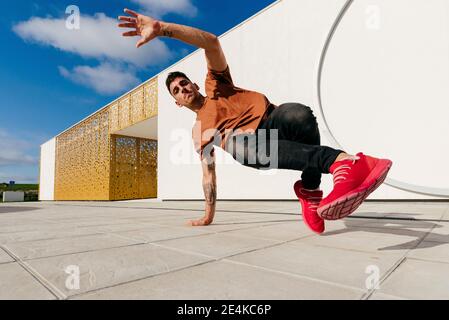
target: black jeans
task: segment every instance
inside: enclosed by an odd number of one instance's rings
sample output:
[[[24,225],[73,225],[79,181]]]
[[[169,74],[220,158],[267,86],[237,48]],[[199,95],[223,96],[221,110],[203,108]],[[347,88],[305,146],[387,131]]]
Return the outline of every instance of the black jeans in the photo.
[[[299,103],[288,103],[280,106],[270,113],[267,119],[261,123],[255,134],[236,134],[230,137],[225,148],[237,161],[246,166],[258,169],[284,169],[302,171],[301,178],[306,189],[315,189],[320,186],[322,174],[329,174],[330,167],[343,151],[320,145],[321,141],[317,120],[310,108]]]

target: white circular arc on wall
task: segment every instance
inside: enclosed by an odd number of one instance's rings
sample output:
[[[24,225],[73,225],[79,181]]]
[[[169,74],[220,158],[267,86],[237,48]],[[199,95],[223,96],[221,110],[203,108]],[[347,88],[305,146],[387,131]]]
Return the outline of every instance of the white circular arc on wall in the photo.
[[[441,130],[447,130],[443,118],[447,113],[440,101],[449,101],[449,94],[445,95],[444,87],[449,81],[449,72],[446,78],[446,69],[449,70],[449,61],[444,60],[444,54],[449,51],[449,42],[442,41],[435,32],[443,25],[448,24],[449,8],[442,0],[429,1],[432,5],[412,1],[398,0],[383,5],[389,7],[384,17],[379,14],[383,11],[379,6],[362,5],[363,1],[357,2],[361,6],[353,6],[355,0],[347,0],[333,24],[325,42],[319,61],[317,76],[317,101],[322,119],[327,129],[324,133],[338,148],[346,149],[342,146],[362,146],[368,153],[393,155],[395,164],[393,168],[400,177],[391,177],[386,180],[386,184],[399,189],[427,195],[449,197],[449,190],[446,186],[449,179],[444,163],[447,156],[445,133],[441,134]],[[336,33],[350,9],[356,14],[344,20],[346,39],[339,33],[339,42],[335,41]],[[424,26],[417,30],[407,23],[419,15],[423,15]],[[414,43],[412,39],[419,39],[420,30],[425,38],[419,43]],[[331,44],[338,43],[332,55],[328,55]],[[349,111],[344,108],[363,104],[363,107]],[[353,115],[357,122],[346,122],[342,120]],[[351,130],[340,126],[354,126],[353,134],[348,134]],[[389,38],[401,35],[397,43]],[[433,61],[423,60],[432,53]],[[435,11],[436,5],[443,6],[443,10]],[[405,12],[397,9],[402,6],[409,9]],[[414,72],[407,72],[409,65],[413,67]],[[410,74],[415,74],[417,80],[410,79]],[[382,34],[382,28],[386,28],[388,35]],[[433,81],[421,77],[434,76]],[[380,64],[376,63],[380,59],[388,63]],[[428,63],[433,63],[433,67],[427,70]],[[325,62],[328,70],[324,78]],[[401,23],[396,20],[399,11]],[[325,105],[334,107],[325,110]],[[384,76],[379,83],[378,76]],[[345,79],[343,84],[339,75]],[[396,79],[399,75],[406,78]],[[416,149],[416,158],[412,155]],[[428,187],[435,184],[442,186]],[[418,127],[422,119],[422,127]],[[363,136],[371,131],[371,135]],[[426,137],[426,131],[431,140]],[[383,134],[376,134],[373,130]],[[424,130],[422,134],[417,130]],[[420,63],[416,64],[418,57]]]

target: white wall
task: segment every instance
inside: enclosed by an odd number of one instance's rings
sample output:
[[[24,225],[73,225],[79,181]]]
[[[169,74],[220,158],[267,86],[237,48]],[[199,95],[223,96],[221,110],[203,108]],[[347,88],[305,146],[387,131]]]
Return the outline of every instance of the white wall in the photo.
[[[4,192],[3,193],[3,202],[24,202],[25,193],[24,192],[20,192],[6,191]]]
[[[449,116],[447,90],[449,82],[448,3],[442,0],[355,1],[344,17],[331,42],[322,73],[322,116],[318,101],[317,78],[322,50],[332,26],[346,1],[342,0],[283,0],[225,35],[221,39],[235,82],[239,86],[265,93],[273,103],[298,102],[311,106],[318,117],[323,136],[322,144],[337,147],[325,125],[324,118],[328,122],[329,128],[339,144],[351,153],[362,152],[392,159],[395,163],[391,173],[389,183],[411,190],[442,195],[449,187],[449,174],[443,165],[449,156],[447,120]],[[203,51],[198,51],[159,75],[159,199],[202,199],[201,167],[191,141],[191,129],[196,115],[185,109],[178,109],[165,88],[165,78],[169,72],[177,70],[185,72],[203,88],[206,70]],[[228,154],[217,150],[218,199],[295,199],[291,185],[300,178],[300,172],[287,171],[263,172],[237,165]],[[370,199],[428,199],[433,197],[384,185]],[[381,15],[381,25],[373,31],[373,11]],[[328,192],[332,186],[331,175],[324,178],[323,188]]]
[[[449,153],[449,108],[449,2],[445,0],[404,0],[384,1],[356,0],[344,17],[333,38],[324,64],[322,90],[323,110],[331,131],[337,141],[352,152],[362,151],[387,156],[394,161],[394,168],[391,172],[389,181],[392,185],[418,192],[449,196],[449,172],[445,169]],[[417,194],[400,192],[390,188],[384,188],[377,196],[384,194],[389,197],[416,198]]]
[[[44,201],[50,201],[54,200],[55,169],[56,137],[41,146],[40,165],[40,175],[39,196],[39,200]]]

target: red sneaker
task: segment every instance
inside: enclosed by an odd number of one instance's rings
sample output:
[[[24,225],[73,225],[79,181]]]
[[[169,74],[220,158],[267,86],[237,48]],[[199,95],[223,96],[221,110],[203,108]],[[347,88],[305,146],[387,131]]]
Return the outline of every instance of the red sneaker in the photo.
[[[306,225],[315,233],[320,234],[324,232],[325,228],[325,224],[323,219],[317,214],[317,210],[321,200],[323,196],[323,191],[319,190],[315,191],[310,191],[303,188],[302,180],[296,182],[294,186],[294,190],[301,203],[303,219]]]
[[[335,163],[331,166],[330,171],[334,177],[334,189],[321,203],[317,211],[318,215],[325,220],[337,220],[348,216],[354,212],[372,192],[378,188],[385,180],[389,171],[392,166],[392,161],[385,159],[378,159],[359,153],[356,157],[351,157]]]

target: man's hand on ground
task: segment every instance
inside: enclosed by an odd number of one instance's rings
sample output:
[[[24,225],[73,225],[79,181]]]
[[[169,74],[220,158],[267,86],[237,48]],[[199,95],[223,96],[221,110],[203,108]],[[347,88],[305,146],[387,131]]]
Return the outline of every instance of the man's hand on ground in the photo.
[[[147,16],[138,13],[129,9],[125,9],[125,12],[131,16],[120,16],[119,19],[125,23],[120,23],[118,26],[122,28],[131,28],[136,30],[123,33],[123,36],[128,37],[137,36],[141,36],[141,39],[137,42],[136,47],[138,48],[156,38],[161,30],[161,24],[159,21]]]
[[[192,227],[202,226],[206,226],[210,225],[213,221],[213,219],[207,218],[206,217],[199,220],[193,220],[188,222],[188,226],[194,226]]]

